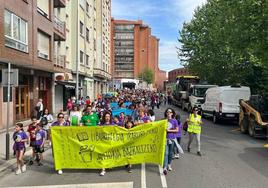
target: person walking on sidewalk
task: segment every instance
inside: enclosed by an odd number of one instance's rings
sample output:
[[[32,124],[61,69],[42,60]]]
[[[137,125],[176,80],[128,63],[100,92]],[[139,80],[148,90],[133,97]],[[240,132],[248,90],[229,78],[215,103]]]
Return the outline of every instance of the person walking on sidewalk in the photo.
[[[198,112],[198,108],[196,107],[194,107],[192,111],[192,112],[189,117],[186,121],[188,124],[188,129],[189,139],[187,149],[189,153],[190,151],[190,147],[192,142],[194,138],[195,137],[196,137],[197,143],[197,147],[198,147],[197,151],[197,155],[201,156],[201,150],[200,152],[201,146],[200,138],[201,132],[201,124],[203,123],[201,119],[201,116],[197,114]]]
[[[44,107],[43,102],[44,101],[40,98],[37,104],[36,105],[35,109],[37,112],[37,120],[41,120],[40,119],[43,113]]]
[[[15,127],[15,131],[13,135],[14,144],[13,147],[15,156],[16,154],[17,164],[17,169],[15,173],[16,175],[21,174],[21,173],[26,171],[26,166],[23,161],[24,154],[25,150],[25,142],[27,142],[28,138],[26,133],[24,132],[23,128],[23,124],[21,123],[17,123]]]

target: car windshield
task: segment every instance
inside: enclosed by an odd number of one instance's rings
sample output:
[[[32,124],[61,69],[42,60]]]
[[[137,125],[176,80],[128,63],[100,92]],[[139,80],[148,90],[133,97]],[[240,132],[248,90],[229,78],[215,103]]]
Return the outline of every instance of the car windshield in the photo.
[[[207,92],[205,91],[209,88],[194,88],[193,93],[194,96],[199,97],[204,97],[205,93]]]

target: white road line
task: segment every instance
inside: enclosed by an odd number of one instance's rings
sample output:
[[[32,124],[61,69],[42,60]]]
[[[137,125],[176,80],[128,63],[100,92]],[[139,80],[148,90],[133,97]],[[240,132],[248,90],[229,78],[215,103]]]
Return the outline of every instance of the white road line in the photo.
[[[146,188],[146,172],[145,165],[143,162],[141,170],[141,188]]]
[[[19,187],[22,188],[108,188],[106,187],[113,188],[133,188],[133,182],[116,182],[114,183],[103,183],[85,184],[75,184],[63,185],[59,185],[41,186],[31,186]]]
[[[163,169],[159,164],[160,179],[161,177],[162,188],[167,188],[167,184],[165,175],[163,173]]]

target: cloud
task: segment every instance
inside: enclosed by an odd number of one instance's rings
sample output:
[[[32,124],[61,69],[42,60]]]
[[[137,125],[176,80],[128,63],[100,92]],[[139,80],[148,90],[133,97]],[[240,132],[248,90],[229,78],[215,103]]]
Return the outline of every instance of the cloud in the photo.
[[[119,0],[113,0],[112,3],[112,16],[116,18],[116,19],[123,18],[136,18],[140,17],[142,20],[142,17],[147,16],[157,16],[159,7],[152,3],[152,1],[138,0],[133,1]]]
[[[180,64],[179,60],[177,57],[177,50],[176,48],[178,45],[179,44],[173,41],[163,41],[160,43],[159,50],[159,55],[160,69],[164,70],[169,71],[176,68],[182,67]]]

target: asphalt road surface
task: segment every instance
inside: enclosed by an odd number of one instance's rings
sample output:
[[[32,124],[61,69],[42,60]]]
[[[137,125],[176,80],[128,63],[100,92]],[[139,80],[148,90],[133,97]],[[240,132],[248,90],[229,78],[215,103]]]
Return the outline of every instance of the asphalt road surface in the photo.
[[[174,159],[172,165],[173,171],[169,172],[167,176],[164,176],[160,173],[161,169],[156,165],[134,165],[133,173],[128,173],[125,168],[121,167],[108,170],[105,176],[101,177],[98,170],[65,170],[62,175],[56,174],[53,168],[53,160],[50,149],[45,152],[45,157],[44,166],[40,167],[36,165],[27,167],[27,172],[17,176],[12,169],[8,169],[0,173],[0,186],[5,187],[26,186],[24,187],[36,186],[59,187],[76,187],[103,188],[107,187],[112,188],[159,188],[164,187],[177,188],[181,187],[188,188],[268,188],[268,148],[263,147],[268,141],[259,139],[254,139],[240,133],[236,125],[228,123],[216,125],[209,120],[204,119],[204,124],[202,129],[201,144],[202,157],[196,155],[196,145],[194,140],[191,153],[186,152],[178,159]],[[162,106],[159,110],[155,110],[157,119],[161,119],[167,106]],[[179,108],[173,107],[176,111],[180,113],[183,121],[189,116],[186,112],[182,112]],[[185,150],[188,138],[187,135],[183,135],[182,142],[182,146]]]

